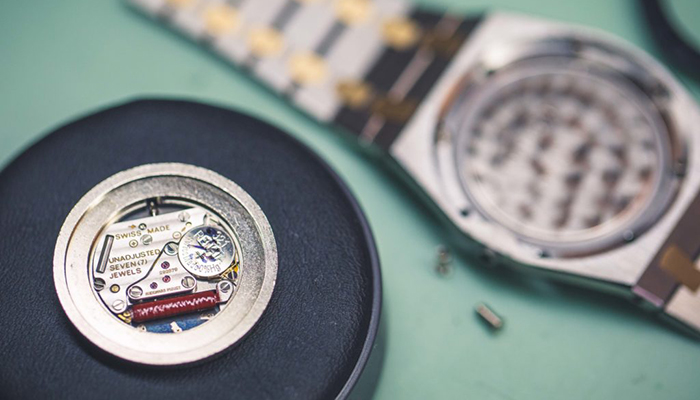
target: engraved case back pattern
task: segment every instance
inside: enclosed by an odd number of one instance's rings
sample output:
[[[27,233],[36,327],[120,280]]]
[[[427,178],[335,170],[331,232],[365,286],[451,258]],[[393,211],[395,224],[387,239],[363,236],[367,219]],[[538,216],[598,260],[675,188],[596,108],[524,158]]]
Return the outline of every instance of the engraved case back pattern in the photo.
[[[167,23],[176,30],[208,47],[232,63],[247,69],[264,83],[318,120],[338,125],[365,143],[374,143],[384,149],[388,148],[414,113],[422,98],[426,96],[479,19],[467,19],[420,10],[402,0],[130,0],[135,6],[151,16]]]

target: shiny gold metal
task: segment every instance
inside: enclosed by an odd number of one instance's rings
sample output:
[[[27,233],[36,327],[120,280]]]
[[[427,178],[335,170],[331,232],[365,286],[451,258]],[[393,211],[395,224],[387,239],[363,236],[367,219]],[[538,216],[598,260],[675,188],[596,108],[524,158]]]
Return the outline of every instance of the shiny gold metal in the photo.
[[[317,83],[321,81],[326,77],[327,69],[325,61],[316,54],[308,52],[306,53],[300,53],[292,56],[289,61],[289,66],[291,77],[297,84],[306,85]]]
[[[222,35],[230,33],[239,26],[240,20],[238,11],[234,8],[225,4],[220,4],[211,7],[206,10],[204,14],[205,24],[206,30],[213,35]]]
[[[270,57],[279,53],[283,49],[284,40],[280,32],[272,28],[266,27],[262,27],[260,28],[256,28],[251,31],[248,42],[251,52],[257,57],[263,58],[266,57]]]
[[[388,45],[396,49],[401,50],[411,47],[417,44],[421,36],[422,32],[419,26],[412,20],[404,18],[393,18],[386,21],[385,22],[382,28],[382,34],[385,41]]]
[[[661,259],[660,265],[663,270],[672,276],[682,284],[694,292],[697,292],[698,288],[700,288],[700,270],[697,269],[694,263],[686,253],[676,245],[673,245],[666,250]]]
[[[116,316],[126,323],[129,324],[131,323],[133,316],[131,312],[132,311],[127,310],[127,311],[121,313]]]
[[[372,10],[372,2],[368,0],[341,0],[336,3],[336,10],[337,18],[347,25],[353,25],[367,20]]]
[[[336,91],[341,100],[349,107],[354,109],[361,108],[368,104],[373,94],[373,90],[370,85],[364,82],[355,80],[345,80],[340,82],[336,86]]]
[[[389,96],[385,96],[376,99],[371,106],[371,111],[383,117],[388,121],[395,123],[405,123],[414,113],[418,105],[417,100],[411,98],[399,99]]]

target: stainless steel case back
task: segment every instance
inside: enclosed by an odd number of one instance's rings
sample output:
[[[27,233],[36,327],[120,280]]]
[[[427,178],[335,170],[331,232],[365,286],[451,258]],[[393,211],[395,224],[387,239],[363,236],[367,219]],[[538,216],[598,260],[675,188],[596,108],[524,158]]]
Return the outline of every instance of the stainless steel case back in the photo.
[[[277,272],[277,250],[272,230],[262,210],[244,190],[229,180],[209,170],[185,164],[166,163],[145,165],[118,173],[94,187],[77,203],[66,219],[59,234],[54,255],[54,280],[59,299],[69,319],[84,336],[100,348],[116,356],[136,363],[154,365],[172,365],[190,363],[210,357],[233,345],[249,332],[265,310],[273,291]],[[127,213],[150,199],[165,199],[166,203],[198,206],[216,216],[218,228],[209,228],[213,236],[230,237],[234,242],[221,241],[227,250],[208,254],[213,261],[224,260],[236,268],[236,279],[207,282],[212,275],[192,266],[183,266],[183,286],[176,289],[183,293],[190,289],[184,279],[203,278],[199,284],[212,285],[210,293],[221,295],[221,281],[236,286],[232,294],[226,286],[227,297],[219,297],[223,304],[218,314],[200,325],[187,330],[177,329],[174,334],[164,334],[137,328],[114,316],[118,311],[107,305],[93,287],[94,271],[92,266],[97,264],[105,231]],[[190,229],[182,215],[183,233],[173,232],[173,238],[164,241],[171,245],[201,232]],[[172,264],[177,262],[178,252],[174,248],[170,253],[164,249],[161,255],[170,255]],[[163,262],[164,273],[179,270]],[[149,294],[139,287],[136,298]],[[170,281],[170,275],[160,276],[158,282]],[[115,292],[124,293],[127,288],[118,288]],[[135,232],[147,228],[133,226]],[[129,299],[135,298],[130,290]]]
[[[430,94],[421,105],[412,121],[390,149],[391,155],[460,231],[477,243],[520,264],[584,277],[612,284],[610,288],[628,288],[634,285],[698,190],[700,177],[694,167],[698,164],[699,144],[690,134],[699,121],[697,108],[687,93],[666,70],[648,56],[608,36],[597,32],[522,16],[497,13],[488,16],[474,32]],[[475,205],[473,194],[463,188],[464,179],[457,167],[458,133],[466,111],[460,106],[478,104],[479,99],[468,98],[475,90],[487,86],[500,71],[515,70],[520,62],[546,58],[578,62],[579,71],[593,71],[599,79],[622,83],[627,91],[637,93],[636,103],[652,104],[657,112],[649,120],[659,138],[659,177],[652,195],[645,206],[632,218],[599,236],[583,236],[583,240],[544,240],[533,235],[515,234],[512,225],[508,227],[497,221],[481,206]]]
[[[580,257],[609,250],[641,236],[667,209],[685,172],[686,143],[664,118],[667,90],[625,51],[590,38],[562,35],[546,40],[513,44],[510,57],[501,56],[500,63],[486,61],[471,70],[458,98],[450,105],[441,127],[446,138],[437,142],[440,170],[451,176],[458,176],[462,192],[455,192],[453,200],[464,210],[475,211],[482,217],[509,230],[518,240],[536,247],[538,254],[556,257]]]

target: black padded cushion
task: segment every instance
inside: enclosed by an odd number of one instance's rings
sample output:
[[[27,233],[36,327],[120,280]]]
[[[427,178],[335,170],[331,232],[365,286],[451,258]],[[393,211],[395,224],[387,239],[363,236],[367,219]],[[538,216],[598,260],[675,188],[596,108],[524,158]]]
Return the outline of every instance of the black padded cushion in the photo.
[[[0,174],[0,227],[4,235],[0,243],[0,398],[151,398],[168,399],[269,398],[300,399],[333,398],[342,390],[362,356],[367,338],[372,339],[378,310],[379,278],[375,248],[363,215],[339,178],[305,146],[272,126],[229,110],[190,102],[153,100],[132,102],[91,115],[56,130],[23,153]],[[66,317],[58,301],[52,278],[52,259],[59,228],[72,207],[93,186],[117,172],[145,163],[180,162],[208,168],[236,182],[258,202],[272,225],[279,251],[279,269],[276,286],[269,307],[251,333],[237,346],[218,357],[198,365],[167,369],[149,368],[123,362],[100,351],[81,336]]]

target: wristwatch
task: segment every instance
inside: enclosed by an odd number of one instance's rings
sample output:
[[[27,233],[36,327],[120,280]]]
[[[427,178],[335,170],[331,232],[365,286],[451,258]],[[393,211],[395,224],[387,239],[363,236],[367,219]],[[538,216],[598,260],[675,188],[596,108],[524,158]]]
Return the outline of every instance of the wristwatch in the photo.
[[[700,271],[695,263],[700,251],[700,141],[696,132],[700,117],[695,101],[663,66],[642,52],[610,36],[588,29],[519,15],[494,13],[464,17],[422,9],[401,0],[130,0],[138,8],[246,70],[315,119],[339,127],[385,159],[436,211],[459,244],[492,262],[542,272],[561,279],[621,294],[700,334]]]

